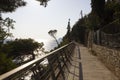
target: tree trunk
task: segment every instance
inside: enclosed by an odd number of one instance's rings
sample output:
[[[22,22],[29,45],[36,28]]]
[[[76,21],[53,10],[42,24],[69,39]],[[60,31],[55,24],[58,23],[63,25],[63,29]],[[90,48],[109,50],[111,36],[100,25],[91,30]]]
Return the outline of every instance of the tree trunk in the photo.
[[[59,46],[59,44],[55,36],[53,36],[58,46]]]
[[[35,59],[35,55],[32,51],[31,54],[32,52],[32,59],[34,60]]]

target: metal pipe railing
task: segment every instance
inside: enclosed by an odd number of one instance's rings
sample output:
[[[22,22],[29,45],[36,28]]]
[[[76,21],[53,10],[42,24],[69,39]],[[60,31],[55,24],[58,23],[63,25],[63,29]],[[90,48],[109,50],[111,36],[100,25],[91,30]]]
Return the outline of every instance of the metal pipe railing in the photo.
[[[67,68],[68,72],[69,70],[67,64],[70,63],[71,59],[71,57],[73,53],[75,46],[74,42],[72,42],[58,49],[54,50],[54,51],[49,53],[49,54],[44,55],[42,58],[38,58],[27,63],[10,71],[4,74],[0,75],[0,80],[25,80],[25,78],[30,78],[36,80],[65,80],[65,73],[64,71],[66,70],[63,70]],[[42,64],[45,62],[47,62],[46,64]]]

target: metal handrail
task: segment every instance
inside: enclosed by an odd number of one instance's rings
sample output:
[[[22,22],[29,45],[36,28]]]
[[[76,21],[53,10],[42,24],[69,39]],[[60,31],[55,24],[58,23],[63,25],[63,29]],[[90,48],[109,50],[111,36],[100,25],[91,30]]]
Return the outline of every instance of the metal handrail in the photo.
[[[40,78],[42,79],[36,79],[39,80],[43,80],[42,77],[46,76],[44,77],[48,78],[50,78],[45,80],[49,80],[51,77],[51,80],[58,80],[58,76],[62,75],[63,77],[64,78],[60,80],[65,80],[64,76],[64,72],[63,71],[65,70],[61,69],[66,66],[67,62],[70,62],[71,57],[70,59],[70,57],[73,52],[73,50],[75,46],[74,42],[72,42],[68,44],[64,46],[61,46],[63,47],[57,49],[52,52],[51,52],[48,54],[47,54],[40,58],[38,58],[18,67],[4,74],[0,75],[0,80],[15,80],[21,77],[21,75],[22,75],[28,71],[29,70],[30,70],[35,74],[33,75],[38,75],[39,73],[39,78]],[[40,67],[41,62],[45,59],[49,60],[48,61],[48,66],[45,72],[48,72],[43,74],[45,75],[42,74],[41,76],[40,71],[42,69],[44,69]],[[56,65],[56,69],[55,67]],[[47,73],[47,77],[46,75]],[[38,76],[36,77],[38,78]]]

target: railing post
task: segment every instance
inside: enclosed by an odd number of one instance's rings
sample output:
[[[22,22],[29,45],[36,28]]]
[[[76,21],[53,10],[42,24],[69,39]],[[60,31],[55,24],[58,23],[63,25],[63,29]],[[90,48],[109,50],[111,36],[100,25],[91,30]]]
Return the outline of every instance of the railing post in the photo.
[[[68,50],[69,49],[66,49],[65,54],[66,58],[71,65],[71,61],[69,60],[72,60],[71,55]],[[67,52],[66,53],[66,51],[67,51]]]
[[[59,57],[57,54],[56,58],[57,57],[58,66],[60,71],[61,71],[61,74],[63,78],[63,80],[65,80],[65,77],[64,72],[62,68],[61,63],[59,58],[60,54]]]
[[[64,49],[63,50],[63,54],[61,51],[61,53],[63,61],[63,62],[65,65],[69,73],[69,69],[66,63],[69,59],[68,58]],[[64,53],[64,55],[66,59],[66,62],[63,56]]]
[[[68,59],[70,63],[71,64],[70,60],[72,60],[71,56],[72,56],[71,52],[67,49],[66,49],[68,56],[70,59],[69,59]]]
[[[52,80],[57,80],[55,76],[55,75],[52,64],[51,58],[48,58],[48,63],[50,67],[51,72]]]

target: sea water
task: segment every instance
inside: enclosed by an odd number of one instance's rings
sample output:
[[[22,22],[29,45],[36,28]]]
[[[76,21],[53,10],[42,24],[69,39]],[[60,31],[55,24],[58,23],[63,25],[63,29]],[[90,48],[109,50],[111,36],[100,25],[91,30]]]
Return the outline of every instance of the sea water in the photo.
[[[39,42],[43,42],[44,44],[43,48],[45,48],[45,51],[49,51],[53,49],[58,46],[55,40],[51,39],[53,40],[41,39],[34,39]],[[58,40],[59,44],[62,40],[60,37]]]

